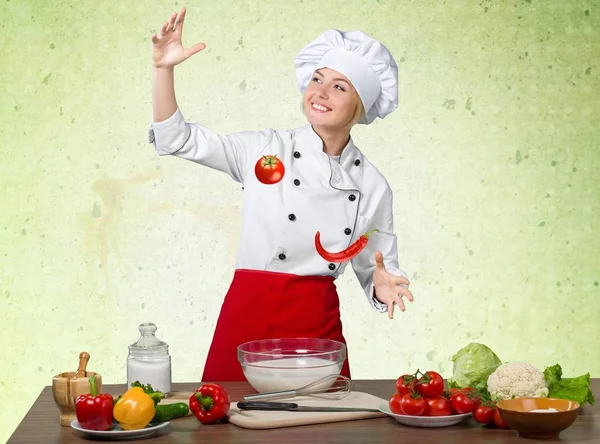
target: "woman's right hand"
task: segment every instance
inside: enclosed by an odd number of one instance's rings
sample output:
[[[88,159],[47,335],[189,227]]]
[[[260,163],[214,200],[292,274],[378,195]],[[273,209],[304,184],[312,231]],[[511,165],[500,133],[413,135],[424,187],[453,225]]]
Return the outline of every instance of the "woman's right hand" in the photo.
[[[203,43],[199,43],[189,48],[185,49],[182,44],[181,38],[186,10],[184,6],[177,17],[177,13],[173,13],[167,22],[162,25],[158,33],[152,35],[153,49],[153,66],[157,68],[171,68],[187,59],[198,52],[202,51],[207,46]]]

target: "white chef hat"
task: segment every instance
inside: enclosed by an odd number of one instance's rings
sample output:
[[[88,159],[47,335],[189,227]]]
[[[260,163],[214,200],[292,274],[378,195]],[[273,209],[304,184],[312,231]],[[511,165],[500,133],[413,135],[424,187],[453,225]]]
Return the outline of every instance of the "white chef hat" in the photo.
[[[339,72],[349,79],[356,90],[363,104],[365,111],[365,115],[358,123],[369,124],[377,117],[383,118],[398,107],[398,67],[393,57],[384,45],[372,37],[360,31],[350,31],[328,30],[302,49],[295,58],[296,76],[300,90],[303,94],[317,69],[327,67]]]

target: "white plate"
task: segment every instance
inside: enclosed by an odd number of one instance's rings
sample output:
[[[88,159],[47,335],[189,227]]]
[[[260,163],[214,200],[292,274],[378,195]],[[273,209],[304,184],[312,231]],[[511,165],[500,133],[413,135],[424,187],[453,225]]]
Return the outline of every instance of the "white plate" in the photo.
[[[142,429],[134,430],[123,430],[118,424],[114,424],[110,430],[104,431],[91,430],[82,428],[76,419],[71,422],[71,427],[76,430],[92,436],[107,439],[117,440],[120,439],[134,439],[149,436],[155,433],[160,429],[168,425],[169,421],[164,422],[153,426],[148,426]]]
[[[471,415],[471,413],[446,416],[416,416],[395,414],[390,411],[388,403],[379,406],[380,411],[396,419],[400,423],[404,425],[416,427],[444,427],[454,425],[461,422]]]

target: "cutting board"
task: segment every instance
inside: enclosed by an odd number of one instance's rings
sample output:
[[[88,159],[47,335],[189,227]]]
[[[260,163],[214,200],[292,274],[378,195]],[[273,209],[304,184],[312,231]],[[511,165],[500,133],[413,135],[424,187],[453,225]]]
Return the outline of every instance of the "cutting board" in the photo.
[[[363,419],[378,418],[387,415],[379,412],[304,412],[242,410],[237,407],[237,402],[232,402],[229,414],[229,422],[237,426],[248,429],[267,429],[336,422]],[[324,406],[377,408],[388,401],[367,393],[359,392],[351,392],[347,397],[341,400],[327,400],[308,397],[304,396],[285,399],[277,399],[278,402],[294,402],[304,406]]]
[[[375,412],[300,412],[244,410],[238,409],[237,401],[231,403],[229,414],[229,422],[239,427],[249,429],[267,429],[288,427],[335,422],[376,418],[387,416],[383,413]],[[378,409],[382,404],[387,404],[387,401],[367,393],[359,392],[351,392],[347,397],[341,400],[328,400],[302,396],[275,400],[279,402],[294,402],[300,405],[311,406],[362,407]],[[188,403],[192,392],[180,391],[175,391],[170,393],[168,397],[160,401],[160,405],[165,405],[180,402]],[[190,411],[187,416],[193,415]]]

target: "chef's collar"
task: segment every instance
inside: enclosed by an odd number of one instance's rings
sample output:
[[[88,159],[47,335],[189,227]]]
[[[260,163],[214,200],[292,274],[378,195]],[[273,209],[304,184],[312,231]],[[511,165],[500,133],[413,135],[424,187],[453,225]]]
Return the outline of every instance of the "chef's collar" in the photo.
[[[358,150],[353,141],[351,134],[348,142],[343,149],[340,154],[338,161],[344,168],[353,162]],[[302,128],[302,133],[308,141],[307,146],[313,147],[317,150],[325,153],[323,149],[323,142],[321,138],[310,124],[309,124]]]

